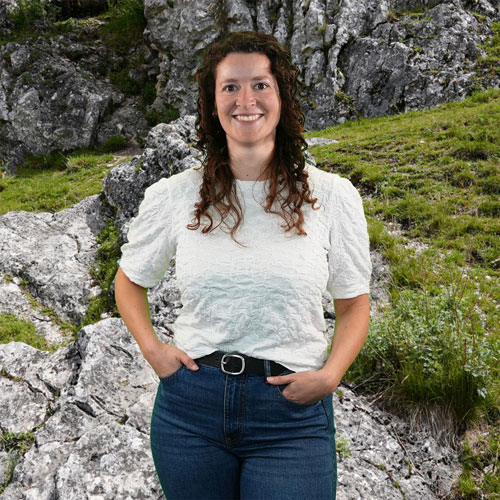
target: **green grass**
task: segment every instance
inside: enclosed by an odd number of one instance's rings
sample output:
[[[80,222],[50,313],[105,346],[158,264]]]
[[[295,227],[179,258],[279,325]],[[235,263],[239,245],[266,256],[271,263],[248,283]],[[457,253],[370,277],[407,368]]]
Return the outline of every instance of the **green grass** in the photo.
[[[13,433],[9,431],[5,431],[0,434],[0,450],[5,450],[10,458],[13,454],[14,456],[7,469],[3,483],[0,483],[0,495],[6,487],[11,481],[14,469],[20,459],[33,444],[35,439],[34,432]]]
[[[72,206],[88,196],[100,193],[102,189],[102,182],[108,173],[117,163],[112,154],[94,151],[79,150],[67,155],[60,153],[54,153],[45,157],[29,157],[23,166],[19,168],[15,177],[6,176],[0,177],[0,190],[1,194],[0,209],[0,215],[10,211],[23,210],[33,212],[49,212],[53,213]],[[104,149],[115,149],[115,142],[111,141]],[[129,159],[124,157],[121,161]]]
[[[147,23],[144,13],[144,4],[143,0],[120,0],[104,14],[97,17],[106,22],[100,29],[101,38],[116,51],[121,54],[126,55],[133,46],[142,40],[142,35]]]
[[[102,183],[109,171],[121,162],[128,161],[131,157],[124,157],[114,160],[112,154],[101,152],[105,150],[113,150],[125,144],[118,137],[109,141],[97,151],[93,150],[89,151],[80,150],[68,155],[57,153],[44,157],[31,157],[19,171],[15,177],[7,176],[0,178],[0,215],[13,211],[23,210],[31,212],[56,212],[74,205],[90,195],[99,194],[102,190]],[[42,313],[50,316],[52,320],[71,335],[71,341],[80,327],[99,321],[103,313],[119,316],[110,288],[117,270],[117,261],[119,257],[119,231],[109,220],[97,238],[98,245],[97,262],[89,271],[91,276],[101,288],[102,292],[91,300],[85,316],[79,325],[71,325],[60,320],[51,308],[44,308],[31,298],[33,309],[40,309]],[[40,349],[51,348],[39,343],[39,337],[31,332],[32,325],[23,323],[15,340],[22,341]],[[9,331],[8,321],[13,321],[11,317],[3,319]]]
[[[85,316],[82,321],[80,327],[97,322],[101,319],[101,314],[105,312],[110,314],[115,317],[120,317],[111,289],[111,286],[118,269],[117,262],[120,256],[120,247],[119,240],[120,230],[112,224],[109,220],[100,233],[97,239],[99,246],[96,265],[92,266],[90,270],[91,275],[99,285],[102,291],[98,296],[92,298]]]
[[[489,76],[494,77],[500,75],[500,22],[493,22],[491,28],[494,35],[480,47],[486,52],[486,56],[478,59],[477,64],[479,68],[487,68]]]
[[[13,341],[26,343],[38,349],[50,351],[52,349],[42,336],[38,335],[36,332],[35,326],[30,322],[21,319],[12,314],[0,314],[0,344],[8,343]]]
[[[463,102],[449,103],[430,110],[372,119],[362,119],[305,135],[337,139],[339,143],[311,147],[310,151],[320,167],[349,178],[363,195],[372,248],[379,250],[391,267],[388,289],[391,304],[376,318],[372,319],[368,338],[360,354],[346,374],[345,379],[357,385],[362,390],[376,394],[382,403],[403,413],[435,408],[450,416],[447,423],[458,437],[480,425],[486,425],[495,436],[500,431],[500,326],[498,320],[500,305],[500,89],[491,89],[486,92],[473,94]],[[481,457],[481,468],[464,458],[464,470],[457,494],[469,498],[499,499],[493,493],[485,497],[475,496],[474,490],[493,492],[500,482],[500,471],[497,439]],[[484,474],[482,468],[491,465],[491,472]],[[423,248],[417,251],[415,242]]]

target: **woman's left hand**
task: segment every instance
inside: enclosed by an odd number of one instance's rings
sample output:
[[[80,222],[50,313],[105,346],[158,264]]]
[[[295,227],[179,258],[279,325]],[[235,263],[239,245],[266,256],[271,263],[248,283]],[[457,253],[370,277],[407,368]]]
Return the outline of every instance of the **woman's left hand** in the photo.
[[[338,382],[332,381],[332,375],[322,369],[318,370],[313,370],[305,371],[279,376],[267,377],[267,382],[273,385],[289,384],[282,392],[285,397],[290,400],[300,404],[312,404],[327,396],[337,388]]]

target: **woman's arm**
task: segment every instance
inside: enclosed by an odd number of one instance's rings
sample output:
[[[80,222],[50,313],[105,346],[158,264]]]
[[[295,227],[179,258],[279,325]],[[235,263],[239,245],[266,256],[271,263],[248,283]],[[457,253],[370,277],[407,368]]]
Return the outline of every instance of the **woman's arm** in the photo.
[[[282,376],[268,377],[267,381],[273,385],[289,384],[283,391],[284,396],[299,403],[307,404],[315,402],[325,397],[336,389],[342,377],[357,356],[367,336],[370,311],[368,293],[349,299],[335,299],[334,303],[336,315],[335,326],[330,356],[322,369],[305,371]]]
[[[323,369],[328,375],[328,377],[331,382],[332,391],[336,389],[344,374],[352,363],[360,351],[367,337],[370,313],[369,298],[367,293],[353,298],[345,299],[334,299],[335,315],[335,328],[332,342],[330,355]]]
[[[115,278],[115,300],[123,321],[137,342],[145,358],[160,377],[166,376],[175,371],[182,363],[191,369],[198,369],[196,363],[183,351],[174,346],[163,343],[157,337],[152,325],[146,288],[140,286],[130,280],[120,267]]]

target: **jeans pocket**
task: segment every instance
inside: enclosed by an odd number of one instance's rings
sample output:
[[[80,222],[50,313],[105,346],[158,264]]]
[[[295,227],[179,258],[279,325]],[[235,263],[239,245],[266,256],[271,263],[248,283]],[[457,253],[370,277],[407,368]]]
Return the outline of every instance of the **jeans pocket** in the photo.
[[[160,382],[166,382],[172,379],[178,375],[182,370],[186,366],[183,364],[181,364],[174,372],[166,376],[160,377],[159,378]]]
[[[281,385],[273,385],[276,391],[280,398],[289,404],[299,408],[307,408],[312,407],[316,405],[321,404],[321,400],[313,403],[302,403],[294,401],[288,398],[283,394],[283,390],[287,387],[288,384],[283,384]],[[280,377],[288,374],[295,373],[294,371],[288,369],[279,374]]]

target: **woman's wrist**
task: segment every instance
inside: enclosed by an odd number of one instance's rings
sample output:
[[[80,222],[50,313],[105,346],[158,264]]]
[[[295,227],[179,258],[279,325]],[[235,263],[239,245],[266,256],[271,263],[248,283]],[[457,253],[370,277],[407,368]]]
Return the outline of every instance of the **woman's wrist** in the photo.
[[[320,371],[324,374],[327,386],[328,386],[331,392],[335,391],[340,383],[342,378],[343,374],[338,374],[335,369],[329,367],[325,365]]]
[[[163,343],[154,333],[152,336],[148,336],[148,338],[144,339],[139,345],[141,351],[144,357],[147,359],[152,355],[156,353]]]

